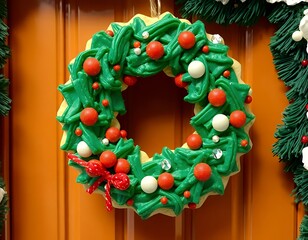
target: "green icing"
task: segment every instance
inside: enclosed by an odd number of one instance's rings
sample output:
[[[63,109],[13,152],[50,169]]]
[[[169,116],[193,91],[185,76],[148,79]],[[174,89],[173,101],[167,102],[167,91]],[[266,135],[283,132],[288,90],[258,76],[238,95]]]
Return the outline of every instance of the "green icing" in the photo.
[[[254,117],[251,113],[246,111],[244,102],[250,88],[247,84],[240,84],[232,67],[233,60],[227,56],[228,47],[222,44],[214,44],[207,37],[203,23],[199,21],[192,24],[184,23],[170,14],[166,14],[161,20],[147,26],[140,17],[135,17],[130,25],[122,26],[113,22],[112,26],[115,37],[111,37],[103,31],[96,33],[93,37],[90,49],[80,53],[68,67],[71,75],[71,82],[58,88],[67,102],[67,106],[63,113],[56,118],[62,124],[67,136],[61,150],[76,152],[77,145],[81,140],[86,142],[94,154],[86,159],[76,155],[84,160],[99,159],[99,155],[107,149],[113,151],[118,158],[126,158],[132,167],[129,173],[130,185],[127,190],[122,191],[112,187],[111,192],[112,199],[121,205],[125,205],[128,200],[133,200],[133,207],[142,218],[147,218],[156,210],[163,208],[171,209],[178,216],[189,203],[199,204],[201,197],[210,192],[224,194],[224,185],[221,176],[228,176],[238,170],[236,159],[237,153],[247,153],[251,147],[250,143],[246,147],[241,146],[241,140],[249,138],[243,127],[237,128],[230,125],[226,131],[219,132],[212,128],[212,118],[218,114],[223,114],[229,117],[231,112],[235,110],[242,110],[246,115],[246,125],[253,121]],[[133,139],[121,139],[115,143],[103,144],[102,140],[116,113],[122,114],[126,111],[121,91],[123,74],[141,77],[147,77],[163,71],[166,67],[170,67],[173,75],[183,74],[182,80],[188,83],[187,95],[183,100],[201,106],[201,110],[191,119],[190,123],[202,138],[203,143],[201,149],[195,150],[180,147],[172,151],[164,146],[162,153],[154,155],[151,161],[141,164],[140,159],[140,147],[134,145]],[[174,178],[174,186],[169,190],[164,190],[158,187],[156,191],[150,194],[143,192],[140,185],[141,180],[146,176],[152,176],[156,178],[163,172],[170,172]],[[215,107],[208,102],[207,95],[213,88],[219,88],[225,91],[227,98],[226,103],[220,107]],[[165,53],[160,59],[156,60],[149,58],[145,50],[148,43],[153,40],[161,42],[164,47]],[[83,69],[83,62],[89,57],[95,57],[100,63],[102,71],[94,77],[88,76]],[[80,114],[84,107],[93,107],[98,113],[98,121],[92,126],[86,126],[80,120]],[[204,182],[197,180],[193,172],[195,166],[202,162],[206,163],[213,169],[210,179]],[[195,35],[196,43],[192,48],[185,50],[178,44],[178,35],[184,31],[190,31]],[[193,78],[188,72],[188,64],[194,60],[201,61],[205,67],[205,72],[201,78]],[[89,177],[84,168],[69,160],[69,165],[81,170],[76,182],[89,185],[93,184],[97,178]],[[135,54],[133,43],[138,40],[141,44],[141,51],[140,55]],[[163,170],[160,163],[167,158],[171,165],[171,169]],[[222,150],[222,155],[219,159],[215,159],[213,153],[214,148]],[[222,77],[225,70],[229,70],[231,74],[229,78]],[[94,90],[91,85],[97,81],[100,85],[99,89]],[[205,54],[200,50],[206,45],[211,50]],[[81,129],[83,134],[77,137],[74,133],[77,128]],[[106,107],[101,104],[102,99],[107,99],[110,104]],[[215,143],[211,138],[215,135],[219,136],[220,141]],[[188,199],[182,194],[186,191],[190,191],[191,195]],[[160,200],[164,196],[169,200],[164,205]],[[117,64],[121,66],[118,72],[112,68]],[[148,31],[149,37],[144,39],[142,34]],[[104,192],[104,182],[98,187]]]

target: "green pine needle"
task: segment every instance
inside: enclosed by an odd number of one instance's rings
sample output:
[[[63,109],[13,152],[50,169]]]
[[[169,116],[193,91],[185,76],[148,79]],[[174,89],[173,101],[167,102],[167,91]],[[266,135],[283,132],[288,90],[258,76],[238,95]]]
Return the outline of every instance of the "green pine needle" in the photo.
[[[8,80],[4,78],[4,76],[0,74],[0,114],[4,116],[7,115],[10,109],[10,106],[11,100],[8,96],[8,88],[9,82]]]
[[[286,108],[283,114],[283,119],[284,125],[279,126],[274,136],[279,140],[273,145],[273,153],[279,157],[283,161],[294,161],[294,159],[301,158],[302,150],[304,146],[301,141],[301,137],[306,134],[307,134],[308,130],[308,126],[306,116],[306,109],[305,107],[307,103],[307,99],[303,98],[298,98]]]
[[[190,0],[182,1],[184,0],[179,0],[176,2],[183,4],[181,11],[182,15],[187,18],[193,16],[197,16],[204,20],[208,22],[215,22],[219,24],[229,24],[236,23],[240,25],[253,25],[258,21],[260,17],[264,16],[266,11],[266,0],[251,0],[244,2],[239,1],[231,0],[225,5],[220,2],[213,0],[206,0],[208,1],[200,0]]]

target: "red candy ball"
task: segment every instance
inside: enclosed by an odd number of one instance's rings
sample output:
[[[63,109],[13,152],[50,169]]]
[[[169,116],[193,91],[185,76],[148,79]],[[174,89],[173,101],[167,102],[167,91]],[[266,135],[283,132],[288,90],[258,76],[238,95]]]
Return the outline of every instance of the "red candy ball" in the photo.
[[[100,63],[96,58],[90,57],[86,59],[83,64],[83,68],[86,73],[90,76],[96,76],[101,71],[101,67]]]
[[[118,128],[114,127],[109,127],[111,128],[108,128],[105,135],[108,140],[113,143],[117,142],[121,137],[120,130]]]
[[[304,59],[306,60],[302,60],[301,65],[304,67],[308,66],[308,60]]]
[[[242,139],[244,140],[241,140],[241,146],[244,147],[248,146],[248,141],[246,139]]]
[[[130,164],[127,160],[123,158],[119,158],[117,162],[114,167],[115,172],[118,173],[125,173],[127,174],[130,170]]]
[[[248,95],[245,99],[245,103],[249,104],[250,103],[252,102],[252,96]]]
[[[125,75],[123,80],[126,85],[131,86],[135,85],[137,81],[137,78],[134,76],[129,76],[127,75],[126,77]]]
[[[164,54],[164,47],[161,42],[155,41],[153,41],[149,43],[146,48],[146,52],[149,57],[154,60],[157,60],[161,58]]]
[[[113,66],[114,71],[120,71],[121,67],[119,64]]]
[[[187,144],[189,148],[194,150],[199,149],[202,145],[203,142],[201,136],[198,134],[190,134],[192,135],[188,136],[187,140]]]
[[[188,206],[190,209],[196,209],[197,206],[196,203],[189,203]]]
[[[109,106],[109,101],[107,99],[103,99],[102,101],[102,105],[105,107]]]
[[[191,194],[190,191],[186,190],[183,194],[185,198],[190,198]]]
[[[158,178],[158,184],[160,187],[161,188],[165,190],[168,190],[172,188],[174,184],[174,178],[171,173],[166,172],[161,174],[160,175]]]
[[[304,144],[308,143],[308,136],[305,136],[305,135],[301,137],[301,142]]]
[[[196,40],[195,36],[192,32],[188,31],[184,31],[179,34],[178,41],[180,46],[185,49],[189,49],[193,47],[195,44]]]
[[[86,125],[88,126],[92,126],[96,123],[98,119],[98,115],[97,111],[93,108],[87,107],[89,108],[85,108],[81,111],[80,118],[81,122]]]
[[[75,131],[75,135],[77,136],[81,136],[83,132],[80,128],[77,128]]]
[[[206,45],[202,47],[202,52],[205,53],[209,53],[209,46]]]
[[[133,44],[134,48],[139,48],[141,45],[142,44],[138,41],[135,41]]]
[[[109,36],[113,37],[114,36],[114,32],[111,30],[106,30],[106,32]]]
[[[210,166],[208,164],[204,163],[201,163],[197,164],[194,168],[194,176],[200,181],[207,181],[211,176],[211,171],[212,173]]]
[[[98,90],[100,86],[98,82],[94,82],[92,85],[92,89],[97,90]]]
[[[104,167],[108,168],[112,167],[116,164],[117,160],[117,158],[115,154],[111,151],[109,150],[105,150],[107,151],[102,152],[100,156],[100,160],[102,163]]]
[[[130,200],[127,200],[126,204],[129,206],[132,206],[134,204],[134,200],[132,199],[128,199]]]
[[[231,74],[229,70],[225,70],[223,73],[223,75],[225,78],[229,78]]]
[[[164,205],[168,203],[168,198],[164,196],[164,198],[163,196],[160,200],[163,205]]]
[[[224,90],[217,88],[215,89],[213,89],[208,95],[208,99],[211,104],[216,107],[223,106],[226,101],[226,94]]]
[[[233,111],[230,115],[230,124],[235,127],[238,128],[243,127],[245,125],[246,121],[246,115],[243,111],[237,110],[235,111]]]
[[[125,130],[120,130],[120,134],[122,138],[126,138],[127,136],[127,131]]]
[[[188,83],[182,81],[182,78],[183,74],[178,74],[174,79],[176,86],[177,86],[181,88],[185,88],[188,84]]]
[[[104,170],[102,163],[98,160],[94,159],[95,160],[90,160],[87,165],[85,169],[88,175],[92,177],[96,177],[101,175]]]

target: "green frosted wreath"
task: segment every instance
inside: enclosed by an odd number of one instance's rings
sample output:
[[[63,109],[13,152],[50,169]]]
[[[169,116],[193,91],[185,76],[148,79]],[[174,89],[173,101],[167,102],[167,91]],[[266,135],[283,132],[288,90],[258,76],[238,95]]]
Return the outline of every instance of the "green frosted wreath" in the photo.
[[[240,65],[227,56],[228,47],[223,44],[220,35],[207,35],[203,23],[199,21],[191,24],[185,20],[181,20],[166,12],[158,18],[150,18],[139,14],[126,24],[112,23],[108,30],[94,34],[85,51],[81,52],[69,66],[71,77],[67,83],[58,87],[65,100],[59,109],[57,119],[62,124],[64,133],[60,149],[68,151],[69,165],[81,170],[76,182],[85,184],[88,192],[100,191],[104,193],[108,211],[114,206],[120,208],[133,208],[143,219],[157,213],[161,213],[172,216],[179,215],[184,208],[195,208],[200,206],[209,194],[223,194],[230,175],[239,171],[238,161],[240,155],[248,152],[251,148],[250,138],[247,133],[255,117],[248,111],[248,105],[251,101],[250,87],[239,80],[240,69],[233,68]],[[121,129],[116,117],[126,111],[121,91],[137,82],[137,77],[149,77],[162,71],[174,78],[176,85],[188,89],[184,100],[195,105],[195,113],[190,122],[195,130],[183,145],[172,150],[166,147],[162,148],[162,153],[154,154],[151,159],[135,145],[133,139],[128,139],[126,130]]]

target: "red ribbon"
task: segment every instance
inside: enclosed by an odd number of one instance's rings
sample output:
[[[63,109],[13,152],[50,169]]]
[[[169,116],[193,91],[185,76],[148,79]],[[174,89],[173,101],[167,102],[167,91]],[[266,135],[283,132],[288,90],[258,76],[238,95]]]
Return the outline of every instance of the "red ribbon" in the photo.
[[[85,191],[91,194],[100,186],[102,182],[107,181],[105,187],[106,207],[108,211],[112,211],[112,201],[110,192],[111,190],[111,186],[112,186],[120,190],[126,190],[130,185],[130,181],[128,176],[124,173],[120,173],[112,174],[108,171],[104,169],[100,172],[98,176],[101,176]],[[81,159],[70,153],[69,152],[68,157],[68,158],[79,165],[85,167],[85,169],[88,165],[88,162]]]

